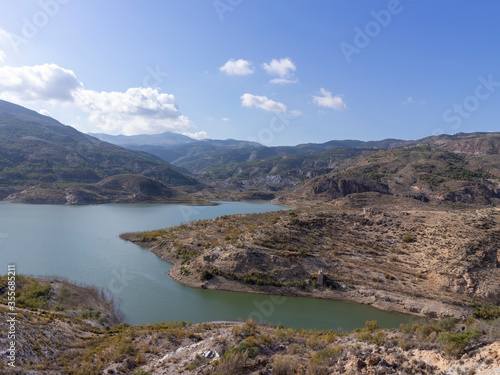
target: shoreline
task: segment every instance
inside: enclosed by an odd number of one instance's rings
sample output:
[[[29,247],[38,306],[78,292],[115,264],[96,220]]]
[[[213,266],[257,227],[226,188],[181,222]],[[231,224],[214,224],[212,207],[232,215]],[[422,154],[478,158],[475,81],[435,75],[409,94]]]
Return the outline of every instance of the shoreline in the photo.
[[[163,254],[159,245],[154,242],[144,242],[135,238],[136,233],[124,233],[119,237],[135,244],[146,248],[155,254],[162,260],[172,265],[168,274],[173,280],[190,287],[202,289],[220,290],[255,294],[274,295],[288,297],[301,297],[314,298],[337,301],[342,301],[367,305],[386,312],[399,313],[429,319],[451,317],[462,319],[475,310],[471,307],[453,305],[438,301],[422,298],[416,298],[409,296],[375,289],[363,286],[359,286],[354,290],[339,291],[330,289],[309,291],[294,287],[285,286],[279,287],[268,285],[251,285],[214,275],[211,279],[202,281],[194,276],[186,276],[181,274],[181,262],[168,254]]]

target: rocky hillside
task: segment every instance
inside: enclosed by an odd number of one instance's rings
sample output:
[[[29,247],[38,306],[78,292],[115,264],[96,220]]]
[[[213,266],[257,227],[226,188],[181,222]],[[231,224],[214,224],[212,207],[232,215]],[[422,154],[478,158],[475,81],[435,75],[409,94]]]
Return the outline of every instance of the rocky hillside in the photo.
[[[413,198],[427,202],[452,202],[497,205],[500,201],[500,133],[479,133],[461,134],[451,136],[443,135],[412,141],[389,140],[377,142],[333,141],[322,144],[309,144],[290,147],[265,147],[241,148],[200,155],[196,153],[175,161],[204,181],[230,194],[241,192],[275,193],[280,191],[301,196],[334,199],[355,193],[372,192]]]
[[[450,202],[498,205],[500,197],[500,156],[498,152],[500,145],[500,134],[469,134],[465,135],[433,137],[422,142],[422,145],[380,151],[361,155],[341,162],[330,172],[307,181],[296,190],[299,194],[309,197],[322,197],[332,199],[355,193],[371,191],[386,194],[409,197],[427,202]]]
[[[27,109],[4,101],[0,101],[0,186],[3,198],[11,193],[20,191],[19,186],[31,187],[31,195],[37,195],[35,187],[50,189],[40,192],[39,197],[41,201],[49,190],[61,190],[60,184],[93,184],[111,176],[120,174],[141,175],[170,186],[194,185],[198,182],[193,178],[183,174],[161,159],[149,154],[134,152],[99,140],[79,132],[72,127],[66,126],[51,118]]]
[[[330,203],[303,204],[290,202],[294,210],[252,215],[238,215],[191,223],[166,230],[126,235],[122,237],[150,247],[157,255],[174,264],[169,274],[176,280],[195,287],[349,300],[370,304],[379,308],[432,317],[467,315],[473,302],[500,304],[500,211],[495,208],[473,209],[429,208],[426,204],[409,198],[395,199],[388,196],[367,193],[358,197],[355,203],[350,197]]]
[[[0,367],[2,374],[133,374],[137,375],[158,374],[217,374],[221,375],[294,374],[450,374],[494,374],[500,367],[500,309],[478,307],[467,320],[460,321],[450,318],[410,324],[391,330],[380,330],[376,321],[368,321],[365,326],[348,333],[297,330],[283,327],[260,326],[250,319],[244,323],[228,322],[201,323],[173,322],[131,327],[125,324],[103,325],[99,309],[65,309],[82,297],[92,295],[92,290],[63,283],[45,281],[41,284],[33,280],[21,278],[18,284],[18,301],[34,305],[30,308],[17,307],[16,356],[13,368],[9,364],[9,349],[4,325],[0,332],[0,354]],[[65,305],[41,305],[37,298],[50,295]],[[8,307],[0,303],[0,312],[5,313]],[[98,300],[93,300],[96,307],[103,304]]]
[[[5,200],[18,203],[55,204],[81,205],[90,204],[115,203],[193,203],[204,204],[205,200],[197,194],[198,187],[175,186],[171,187],[154,179],[142,175],[128,174],[121,174],[108,177],[94,184],[52,184],[48,186],[42,186],[38,185],[4,190],[7,194]]]

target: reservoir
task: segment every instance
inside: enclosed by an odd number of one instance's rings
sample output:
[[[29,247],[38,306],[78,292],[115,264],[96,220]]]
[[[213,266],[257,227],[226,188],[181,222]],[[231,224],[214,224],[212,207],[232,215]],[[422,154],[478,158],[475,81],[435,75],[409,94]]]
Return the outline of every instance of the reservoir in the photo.
[[[396,327],[415,318],[407,315],[386,312],[361,304],[296,297],[283,297],[190,288],[173,280],[167,275],[171,266],[146,249],[118,238],[121,233],[159,229],[177,225],[192,220],[198,220],[239,213],[252,213],[281,210],[279,206],[263,203],[221,202],[215,206],[189,206],[169,204],[111,204],[91,206],[29,205],[0,202],[0,274],[7,274],[7,264],[15,264],[18,273],[35,276],[58,276],[79,284],[91,285],[108,290],[118,303],[125,321],[130,324],[146,324],[158,322],[179,321],[245,320],[250,317],[262,322],[306,329],[337,329],[350,330],[363,326],[366,320],[377,320],[381,327]]]

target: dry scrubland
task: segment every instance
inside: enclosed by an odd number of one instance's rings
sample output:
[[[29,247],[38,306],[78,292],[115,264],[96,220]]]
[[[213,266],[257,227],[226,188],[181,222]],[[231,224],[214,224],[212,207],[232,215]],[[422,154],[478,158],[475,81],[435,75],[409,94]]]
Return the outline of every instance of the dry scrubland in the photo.
[[[195,324],[182,322],[130,327],[122,323],[103,331],[97,328],[95,322],[70,315],[65,312],[56,312],[43,309],[19,309],[18,324],[21,328],[18,340],[19,349],[16,369],[8,369],[3,357],[0,366],[4,374],[134,374],[138,375],[155,374],[282,374],[484,374],[500,368],[500,311],[496,309],[478,309],[475,315],[492,318],[488,320],[470,317],[464,323],[448,318],[428,323],[402,325],[399,329],[380,330],[375,322],[367,322],[365,327],[348,334],[331,332],[297,330],[278,327],[259,326],[252,320],[242,323],[203,323]],[[0,345],[5,346],[5,335],[3,331],[0,335]],[[7,309],[0,306],[2,313]]]
[[[169,274],[175,279],[185,284],[196,287],[350,300],[371,304],[382,309],[406,312],[429,317],[463,317],[471,312],[475,304],[498,304],[500,300],[500,209],[491,207],[451,209],[446,206],[432,206],[410,199],[395,199],[380,195],[369,193],[358,196],[355,202],[349,197],[331,202],[293,202],[293,209],[284,211],[260,214],[227,216],[185,224],[174,228],[135,234],[126,234],[121,237],[147,246],[162,258],[174,264]],[[324,283],[318,282],[318,274],[321,270],[325,276]]]

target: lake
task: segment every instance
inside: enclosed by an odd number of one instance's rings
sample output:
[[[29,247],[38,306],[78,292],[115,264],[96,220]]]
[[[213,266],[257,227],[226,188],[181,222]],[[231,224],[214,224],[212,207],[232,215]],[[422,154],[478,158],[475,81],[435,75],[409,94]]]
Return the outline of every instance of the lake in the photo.
[[[0,202],[0,243],[1,265],[0,274],[7,274],[7,264],[15,264],[18,273],[39,276],[59,276],[80,284],[91,285],[107,289],[118,302],[126,322],[130,324],[146,324],[165,321],[180,321],[243,320],[249,318],[294,328],[339,329],[349,330],[363,326],[366,320],[377,320],[381,327],[394,327],[413,318],[407,315],[386,312],[364,305],[339,301],[333,301],[296,297],[284,297],[189,288],[171,279],[167,274],[171,266],[146,249],[119,238],[119,234],[126,232],[153,230],[177,225],[192,220],[205,219],[237,213],[253,213],[279,210],[283,208],[264,203],[221,202],[215,206],[190,206],[167,204],[112,204],[91,206],[30,205]]]

